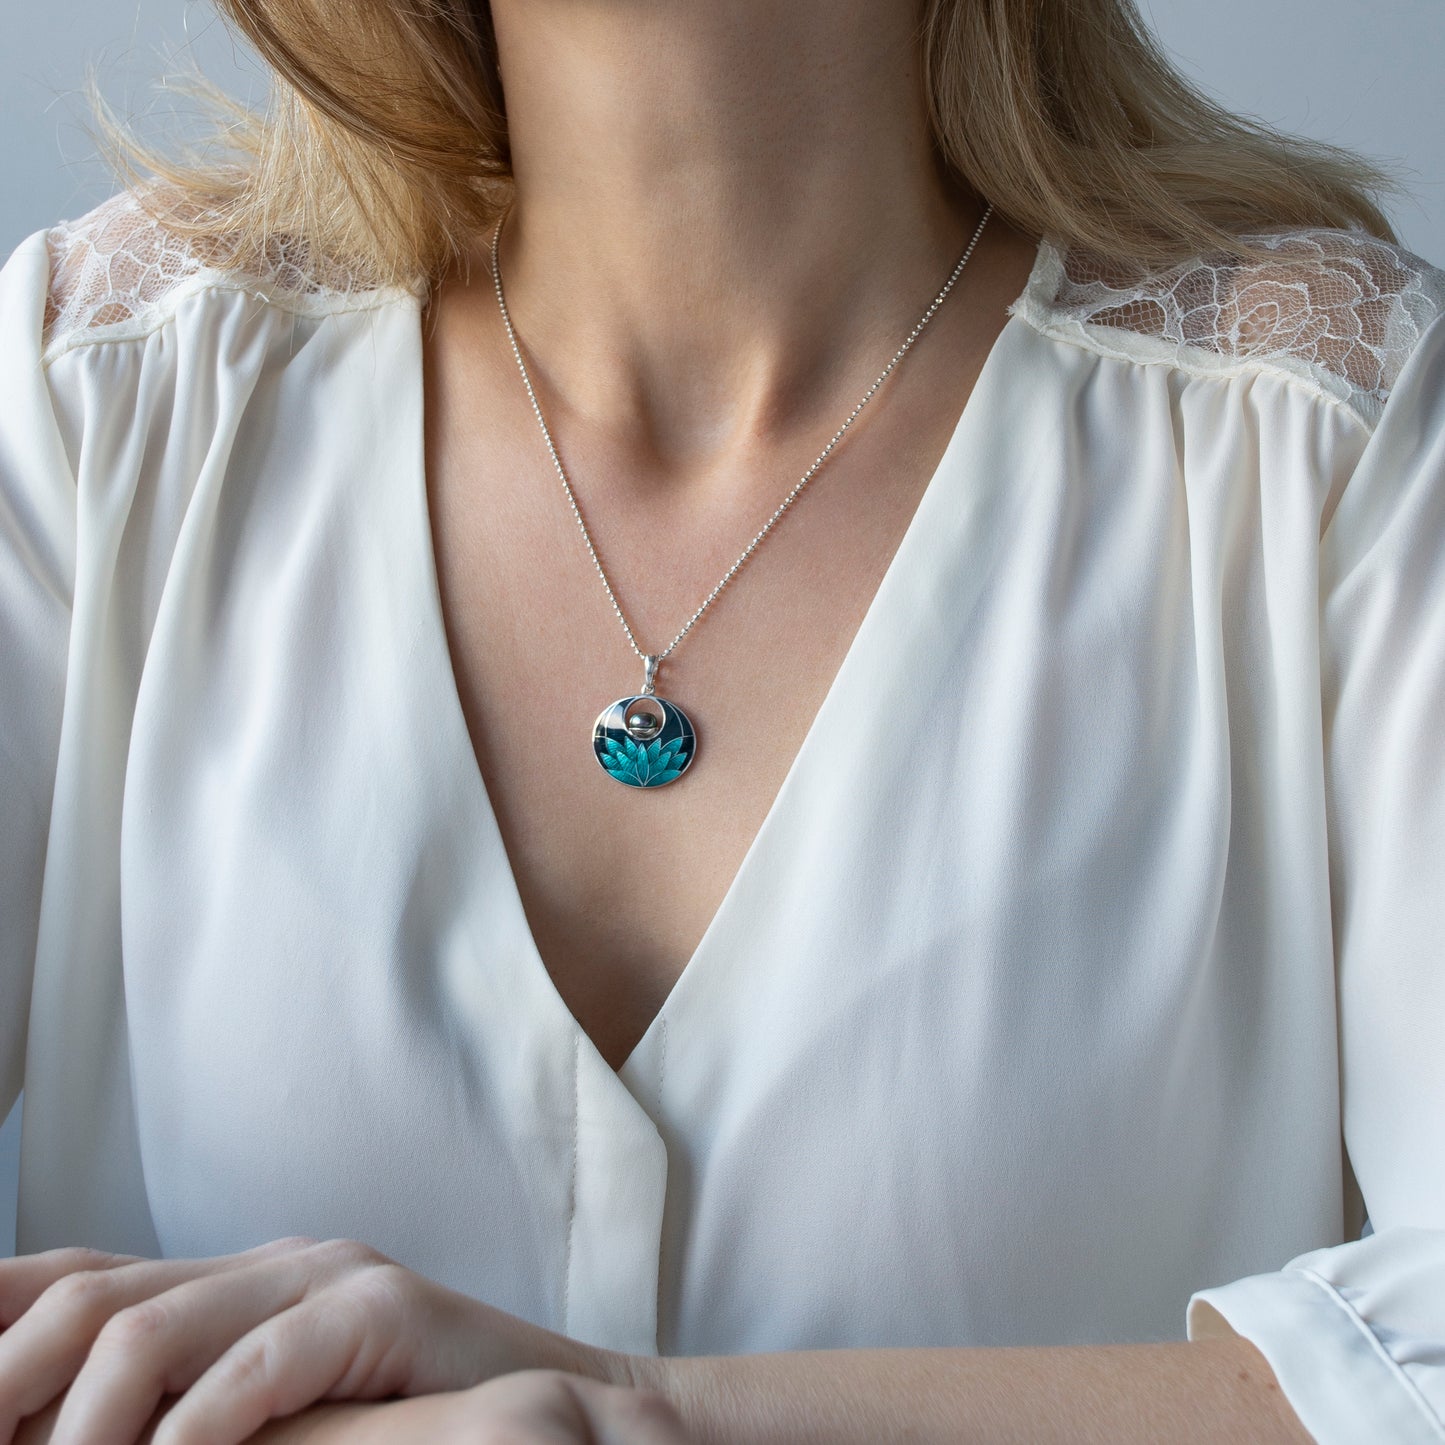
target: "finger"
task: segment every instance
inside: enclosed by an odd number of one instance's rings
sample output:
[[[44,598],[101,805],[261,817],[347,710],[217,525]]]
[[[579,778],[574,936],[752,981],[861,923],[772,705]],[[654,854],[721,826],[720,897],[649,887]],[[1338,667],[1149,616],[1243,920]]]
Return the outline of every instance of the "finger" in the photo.
[[[36,1413],[68,1386],[81,1369],[100,1330],[115,1313],[191,1280],[236,1269],[239,1262],[292,1251],[302,1242],[285,1239],[239,1255],[199,1260],[133,1260],[107,1268],[75,1269],[54,1279],[26,1311],[0,1337],[0,1441],[9,1439],[21,1417]]]
[[[290,1308],[306,1293],[308,1277],[282,1259],[271,1258],[185,1282],[117,1312],[103,1325],[70,1388],[50,1445],[132,1445],[165,1396],[184,1393],[228,1349],[266,1319]]]
[[[410,1383],[410,1357],[399,1294],[388,1301],[385,1289],[354,1281],[325,1290],[264,1321],[222,1355],[190,1387],[155,1436],[155,1445],[186,1445],[204,1438],[206,1445],[234,1445],[249,1438],[269,1420],[292,1414],[327,1398],[373,1400],[403,1392]]]
[[[20,1421],[11,1445],[49,1445],[51,1431],[60,1408],[60,1404],[57,1400],[38,1414],[24,1418]]]
[[[77,1271],[113,1268],[119,1265],[140,1262],[141,1257],[109,1253],[85,1248],[62,1248],[0,1260],[0,1329],[7,1327],[20,1317],[49,1286],[64,1276]]]
[[[665,1396],[658,1392],[605,1384],[580,1377],[567,1377],[566,1383],[581,1407],[589,1430],[588,1445],[689,1445],[682,1418]]]
[[[464,1407],[447,1439],[522,1441],[537,1445],[690,1445],[682,1420],[664,1396],[656,1392],[606,1384],[560,1371],[533,1369],[500,1376],[458,1398]]]
[[[146,1270],[146,1265],[134,1264],[114,1268],[76,1271],[55,1280],[23,1315],[0,1336],[0,1441],[8,1439],[19,1418],[37,1413],[68,1386],[80,1370],[101,1327],[117,1311],[165,1286],[146,1272],[140,1285],[129,1271]]]

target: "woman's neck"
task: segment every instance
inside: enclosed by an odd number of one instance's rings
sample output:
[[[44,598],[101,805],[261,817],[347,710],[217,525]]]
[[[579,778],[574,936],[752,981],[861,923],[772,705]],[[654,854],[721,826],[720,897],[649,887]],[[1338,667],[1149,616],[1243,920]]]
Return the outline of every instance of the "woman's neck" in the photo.
[[[913,7],[868,0],[492,0],[517,184],[517,203],[502,235],[501,260],[509,307],[554,399],[596,423],[627,416],[638,440],[664,464],[715,456],[827,415],[876,372],[943,282],[982,210],[946,181],[930,146]]]

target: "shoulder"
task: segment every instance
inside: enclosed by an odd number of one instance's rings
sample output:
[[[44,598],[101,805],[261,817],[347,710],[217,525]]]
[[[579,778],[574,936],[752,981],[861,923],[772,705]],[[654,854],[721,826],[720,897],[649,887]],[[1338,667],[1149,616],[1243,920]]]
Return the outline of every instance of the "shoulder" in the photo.
[[[280,315],[321,315],[376,306],[396,297],[401,288],[370,285],[364,276],[308,246],[278,237],[245,253],[200,225],[188,226],[166,219],[167,211],[136,190],[118,194],[77,219],[59,223],[44,233],[50,271],[43,321],[42,356],[46,365],[75,348],[141,338],[168,324],[182,303],[194,297],[246,293]]]
[[[1400,246],[1361,231],[1313,228],[1250,233],[1248,239],[1266,249],[1265,257],[1244,259],[1228,253],[1203,254],[1158,271],[1132,272],[1102,257],[1045,241],[1028,290],[1013,309],[1046,334],[1123,360],[1174,367],[1196,376],[1234,377],[1267,372],[1292,377],[1327,401],[1346,407],[1369,428],[1378,421],[1397,377],[1429,327],[1445,310],[1445,271]]]

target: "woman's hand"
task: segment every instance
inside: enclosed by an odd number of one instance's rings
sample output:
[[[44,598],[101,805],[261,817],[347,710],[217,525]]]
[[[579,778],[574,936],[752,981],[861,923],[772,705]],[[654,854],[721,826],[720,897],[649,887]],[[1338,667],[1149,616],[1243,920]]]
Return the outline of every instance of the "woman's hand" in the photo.
[[[180,1396],[153,1433],[154,1445],[227,1445],[244,1440],[270,1419],[296,1412],[318,1400],[367,1400],[457,1392],[510,1372],[537,1369],[563,1371],[604,1381],[626,1378],[621,1357],[582,1345],[432,1283],[357,1242],[286,1239],[235,1255],[199,1260],[147,1260],[69,1248],[0,1262],[0,1442],[10,1442],[21,1418],[38,1413],[63,1393],[66,1397],[50,1437],[51,1445],[135,1445],[165,1396]]]
[[[465,1392],[431,1395],[380,1404],[322,1405],[265,1426],[251,1438],[252,1445],[410,1445],[421,1439],[429,1445],[692,1445],[679,1416],[660,1393],[605,1384],[554,1371],[531,1370],[504,1376]],[[52,1405],[23,1423],[14,1445],[50,1445],[58,1408]],[[142,1445],[151,1445],[162,1418],[154,1420],[141,1437]]]

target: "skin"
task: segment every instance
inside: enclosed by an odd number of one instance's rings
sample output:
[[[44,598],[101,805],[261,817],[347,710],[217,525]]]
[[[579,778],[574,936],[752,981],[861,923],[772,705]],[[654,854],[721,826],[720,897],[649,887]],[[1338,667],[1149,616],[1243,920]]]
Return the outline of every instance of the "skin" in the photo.
[[[519,189],[502,250],[509,303],[546,408],[630,621],[653,650],[668,642],[832,434],[939,288],[982,212],[979,198],[952,186],[931,159],[910,8],[892,0],[493,0]],[[1031,266],[1036,241],[994,221],[954,295],[844,445],[658,677],[704,728],[709,765],[649,801],[673,871],[646,870],[646,895],[632,892],[594,840],[636,829],[635,799],[606,780],[582,748],[543,771],[502,765],[528,751],[538,696],[576,712],[559,720],[583,738],[601,704],[641,681],[552,474],[500,327],[478,236],[473,262],[438,287],[426,312],[427,472],[437,566],[458,691],[530,925],[558,991],[610,1064],[622,1064],[698,946],[831,683]],[[25,1399],[22,1444],[154,1440],[157,1445],[454,1439],[482,1442],[776,1445],[926,1443],[1308,1442],[1262,1356],[1246,1341],[1071,1348],[868,1350],[655,1360],[591,1349],[449,1293],[377,1258],[293,1241],[261,1257],[175,1263],[170,1275],[131,1276],[106,1307],[49,1287],[76,1271],[144,1269],[135,1261],[40,1257],[0,1265],[0,1408]],[[310,1290],[330,1295],[315,1328],[255,1340]],[[202,1413],[186,1393],[249,1352],[267,1368],[239,1368]],[[747,751],[748,717],[767,714],[773,747]],[[420,1398],[300,1406],[369,1393]],[[49,1370],[48,1400],[34,1400],[36,1369]],[[322,1317],[351,1330],[339,1348]]]

